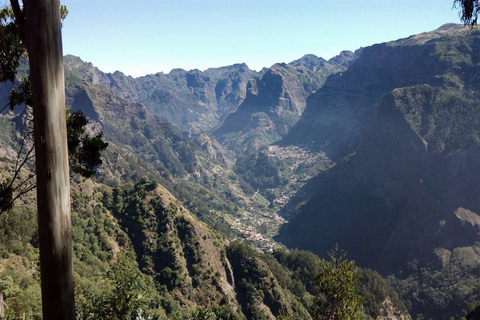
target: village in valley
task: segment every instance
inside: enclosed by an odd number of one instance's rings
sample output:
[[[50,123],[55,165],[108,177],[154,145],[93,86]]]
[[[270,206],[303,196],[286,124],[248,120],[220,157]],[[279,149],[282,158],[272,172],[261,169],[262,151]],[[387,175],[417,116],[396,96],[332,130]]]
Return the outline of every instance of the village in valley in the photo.
[[[304,147],[292,146],[285,147],[276,145],[270,145],[266,150],[268,157],[275,161],[283,163],[281,175],[285,183],[275,188],[271,188],[260,190],[256,190],[255,194],[249,197],[244,196],[239,203],[243,206],[241,212],[235,215],[226,216],[227,221],[238,236],[242,240],[252,244],[256,248],[265,252],[271,252],[277,247],[282,246],[272,239],[278,232],[281,225],[287,222],[286,218],[280,215],[280,211],[303,185],[311,178],[321,172],[335,165],[323,152],[315,153]]]

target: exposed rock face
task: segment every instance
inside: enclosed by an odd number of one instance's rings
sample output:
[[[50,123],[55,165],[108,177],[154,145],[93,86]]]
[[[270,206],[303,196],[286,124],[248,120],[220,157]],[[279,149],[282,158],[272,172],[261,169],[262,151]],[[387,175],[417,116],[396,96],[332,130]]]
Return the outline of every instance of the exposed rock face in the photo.
[[[80,110],[91,119],[99,123],[107,140],[114,143],[118,147],[129,149],[134,148],[140,156],[140,150],[145,152],[144,156],[152,157],[160,161],[151,163],[155,169],[167,176],[180,177],[198,170],[194,154],[200,150],[171,124],[164,119],[150,115],[148,111],[141,105],[127,101],[113,94],[107,89],[100,86],[85,84],[81,87],[67,86],[67,104],[71,106],[72,111]],[[182,145],[185,147],[173,149],[174,146]],[[186,161],[187,157],[191,161]]]
[[[349,67],[360,55],[363,49],[362,48],[355,51],[356,52],[347,51],[343,51],[338,55],[332,58],[328,61],[331,64],[333,64],[345,67]]]
[[[419,267],[428,266],[430,272],[439,272],[437,280],[455,272],[474,272],[479,265],[479,248],[478,215],[480,211],[480,141],[478,137],[480,122],[478,67],[480,59],[480,35],[454,25],[399,41],[377,45],[364,49],[359,59],[344,73],[331,76],[323,88],[311,96],[302,118],[285,141],[303,144],[311,143],[317,148],[322,148],[339,161],[333,168],[310,181],[289,207],[299,209],[289,214],[297,216],[281,230],[279,239],[289,246],[312,250],[321,255],[338,242],[361,266],[368,266],[387,274],[398,272],[410,272],[409,262],[416,261]],[[454,297],[440,289],[429,306],[421,305],[421,299],[413,300],[412,314],[420,313],[440,319],[457,315],[447,313],[463,308],[468,293]],[[450,305],[448,311],[440,303],[446,298],[455,308]],[[431,281],[427,286],[445,285]]]
[[[83,62],[80,58],[72,56],[65,56],[66,69],[87,82],[100,85],[110,90],[118,96],[132,102],[144,104],[150,113],[161,116],[173,123],[183,130],[197,133],[210,130],[219,125],[228,114],[235,111],[245,98],[246,85],[249,80],[257,76],[256,72],[249,69],[246,64],[239,64],[218,68],[211,68],[204,71],[195,70],[187,71],[180,69],[174,69],[169,74],[159,73],[136,78],[126,76],[118,71],[111,74],[103,73],[91,64]]]
[[[380,310],[380,314],[377,316],[375,320],[412,320],[411,316],[407,313],[399,310],[394,306],[388,297],[387,297],[383,303],[382,302],[382,306]]]
[[[211,137],[204,133],[201,134],[193,136],[192,138],[195,143],[201,147],[203,151],[213,159],[218,162],[223,164],[228,167],[233,167],[233,161],[228,157],[227,152],[217,140]]]
[[[291,126],[297,122],[305,108],[307,97],[321,87],[330,74],[345,70],[345,65],[332,63],[312,55],[307,55],[288,64],[275,64],[260,77],[249,82],[247,89],[247,96],[236,112],[227,117],[221,127],[215,132],[215,136],[225,147],[238,153],[253,153],[262,147],[280,139],[288,133]],[[345,61],[349,59],[354,60],[355,56],[352,52],[352,56],[345,57]]]
[[[363,49],[359,58],[352,63],[347,71],[331,76],[321,89],[309,97],[305,111],[299,121],[292,129],[285,139],[286,143],[312,145],[330,152],[330,156],[343,156],[351,143],[356,140],[356,136],[365,126],[374,106],[386,94],[397,88],[426,84],[433,86],[455,86],[455,80],[449,76],[452,70],[461,65],[464,55],[455,56],[456,51],[454,43],[450,43],[448,39],[455,33],[466,34],[467,30],[454,25],[453,27],[419,35],[393,42],[375,45]]]
[[[83,62],[80,58],[69,55],[65,57],[65,70],[70,73],[69,80],[74,83],[80,80],[109,89],[117,96],[131,102],[143,104],[152,115],[160,115],[183,130],[196,134],[211,131],[218,128],[216,136],[223,145],[234,151],[254,151],[263,146],[284,137],[290,128],[299,118],[305,107],[307,97],[322,86],[326,78],[332,73],[345,70],[348,65],[358,57],[358,53],[345,51],[328,61],[313,55],[307,55],[288,64],[277,64],[259,73],[251,70],[244,63],[218,68],[211,68],[204,71],[174,69],[168,74],[158,73],[137,78],[126,76],[122,72],[104,73],[90,63]],[[242,108],[236,112],[241,104]],[[248,94],[249,100],[245,101]]]

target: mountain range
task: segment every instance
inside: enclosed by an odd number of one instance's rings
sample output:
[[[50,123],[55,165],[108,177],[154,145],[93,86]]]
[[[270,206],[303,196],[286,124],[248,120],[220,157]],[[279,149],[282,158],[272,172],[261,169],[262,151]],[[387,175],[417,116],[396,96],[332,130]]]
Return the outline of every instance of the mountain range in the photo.
[[[328,76],[345,70],[351,62],[355,60],[361,50],[356,53],[344,52],[328,61],[313,55],[307,55],[288,64],[282,63],[274,65],[263,73],[260,77],[251,80],[247,85],[246,98],[236,111],[229,115],[222,124],[214,133],[218,141],[226,148],[233,151],[237,154],[250,154],[265,146],[277,141],[284,137],[292,126],[298,121],[305,108],[307,97],[317,90],[321,88]]]
[[[73,212],[79,224],[77,240],[84,243],[83,234],[90,236],[90,245],[77,245],[81,281],[85,286],[93,280],[88,278],[89,258],[104,269],[118,252],[127,252],[149,282],[156,283],[164,316],[199,305],[231,315],[227,318],[272,319],[287,315],[300,319],[312,318],[312,300],[316,293],[313,278],[320,260],[308,250],[323,258],[337,242],[360,267],[377,270],[361,269],[365,280],[359,290],[365,294],[367,315],[376,319],[410,319],[420,314],[436,319],[460,318],[480,296],[479,262],[480,258],[480,169],[480,84],[480,32],[449,23],[434,31],[342,53],[328,61],[310,54],[289,63],[278,63],[257,73],[242,63],[203,71],[174,69],[169,74],[159,73],[134,79],[119,72],[108,74],[74,56],[65,56],[67,105],[72,111],[81,110],[90,118],[89,132],[103,131],[109,146],[94,182],[76,181]],[[26,125],[23,113],[11,113],[0,119],[0,152],[11,163],[17,138],[13,123]],[[27,232],[21,246],[35,253],[34,235]],[[13,257],[8,263],[20,256],[5,245],[12,240],[5,235],[3,250]],[[232,239],[243,239],[262,249],[263,253]],[[107,235],[93,227],[88,219],[108,229]],[[11,87],[1,85],[0,95],[3,100]],[[30,214],[32,200],[24,199],[23,205]],[[96,281],[102,272],[95,268]]]

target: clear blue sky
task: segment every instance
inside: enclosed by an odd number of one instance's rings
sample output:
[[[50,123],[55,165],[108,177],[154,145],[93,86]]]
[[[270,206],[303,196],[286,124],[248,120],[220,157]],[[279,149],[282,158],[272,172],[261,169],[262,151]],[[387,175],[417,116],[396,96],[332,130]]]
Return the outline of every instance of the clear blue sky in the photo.
[[[243,62],[257,70],[277,62],[288,62],[309,53],[329,59],[343,50],[354,50],[360,47],[405,37],[410,35],[435,29],[447,22],[459,22],[457,10],[452,10],[453,0],[62,0],[70,12],[64,24],[63,33],[64,53],[77,55],[107,72],[119,70],[129,75],[138,76],[161,71],[168,72],[173,68],[203,69]]]

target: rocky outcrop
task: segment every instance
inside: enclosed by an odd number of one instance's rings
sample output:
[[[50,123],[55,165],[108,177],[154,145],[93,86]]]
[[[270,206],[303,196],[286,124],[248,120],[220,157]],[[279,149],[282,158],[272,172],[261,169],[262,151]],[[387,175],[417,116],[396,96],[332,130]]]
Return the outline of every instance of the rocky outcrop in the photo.
[[[236,112],[227,117],[220,128],[215,131],[215,136],[225,147],[238,153],[253,153],[262,147],[280,139],[288,133],[290,128],[298,121],[305,108],[307,97],[321,87],[330,74],[344,70],[345,67],[330,63],[313,55],[307,55],[288,64],[275,64],[260,77],[250,81],[247,87],[247,96]]]
[[[229,156],[228,156],[227,152],[219,142],[215,138],[211,137],[204,133],[193,136],[192,139],[196,144],[200,146],[203,151],[213,159],[218,162],[228,167],[233,167],[233,162]]]
[[[182,130],[197,133],[211,130],[217,126],[242,103],[245,97],[246,85],[249,80],[258,74],[254,71],[249,69],[246,64],[236,64],[229,66],[217,68],[211,68],[204,71],[194,70],[186,71],[182,69],[173,69],[168,75],[162,72],[135,78],[125,75],[121,72],[117,71],[111,74],[102,72],[90,63],[86,63],[77,57],[69,55],[65,57],[65,69],[81,79],[90,83],[99,85],[110,90],[116,95],[131,102],[144,104],[148,111],[154,115],[159,115],[176,125]]]
[[[412,318],[409,314],[404,311],[401,311],[396,308],[392,303],[388,297],[381,303],[380,314],[374,319],[377,320],[412,320]]]
[[[433,86],[455,86],[456,79],[450,77],[451,71],[460,66],[464,58],[472,61],[474,50],[467,53],[468,57],[463,53],[455,55],[454,43],[447,40],[454,34],[464,35],[467,31],[455,25],[446,29],[442,28],[433,32],[418,35],[397,41],[375,45],[363,49],[359,57],[349,67],[346,71],[330,76],[322,88],[308,98],[306,110],[296,125],[290,130],[289,134],[285,139],[285,143],[307,145],[327,151],[330,156],[339,158],[345,155],[349,147],[366,125],[374,106],[385,95],[397,88],[407,87],[422,84],[427,84]]]

